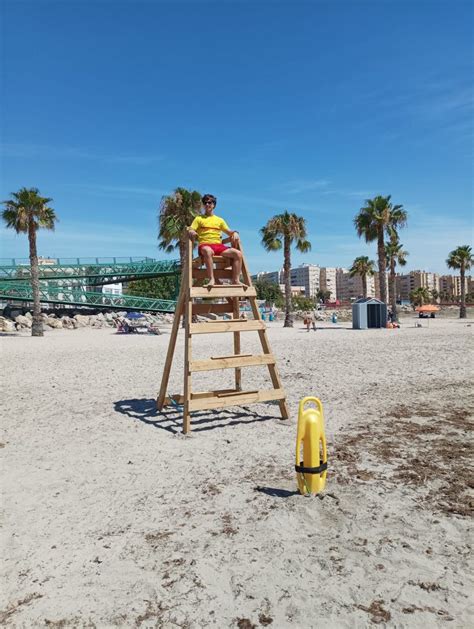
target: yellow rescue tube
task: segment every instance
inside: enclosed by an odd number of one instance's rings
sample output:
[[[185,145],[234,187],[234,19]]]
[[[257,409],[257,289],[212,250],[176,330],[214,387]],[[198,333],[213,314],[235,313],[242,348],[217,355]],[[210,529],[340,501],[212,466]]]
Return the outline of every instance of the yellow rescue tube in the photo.
[[[324,430],[324,420],[322,404],[317,397],[305,397],[300,402],[299,407],[296,446],[296,461],[295,468],[297,475],[298,489],[301,494],[316,494],[324,490],[327,476],[327,455],[326,440]],[[316,405],[305,408],[307,403],[312,403]]]

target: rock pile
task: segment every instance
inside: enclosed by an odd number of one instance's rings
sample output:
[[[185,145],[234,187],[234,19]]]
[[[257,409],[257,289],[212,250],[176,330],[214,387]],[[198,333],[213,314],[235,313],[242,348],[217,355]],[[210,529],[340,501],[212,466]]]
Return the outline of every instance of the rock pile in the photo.
[[[90,315],[77,314],[70,316],[58,316],[54,313],[42,313],[43,324],[45,329],[49,328],[56,329],[75,329],[87,327],[96,328],[116,327],[118,318],[122,318],[126,316],[127,312],[109,312]],[[4,316],[0,316],[0,331],[5,332],[14,332],[28,329],[32,327],[32,314],[28,312],[24,315],[17,315],[12,319]],[[149,325],[171,324],[173,320],[173,314],[150,314],[146,313],[143,320]]]
[[[349,308],[336,308],[328,310],[315,310],[310,312],[314,317],[316,321],[331,321],[333,313],[336,313],[339,322],[345,322],[352,321],[352,310]],[[305,311],[295,311],[294,316],[295,320],[304,320],[306,313]]]

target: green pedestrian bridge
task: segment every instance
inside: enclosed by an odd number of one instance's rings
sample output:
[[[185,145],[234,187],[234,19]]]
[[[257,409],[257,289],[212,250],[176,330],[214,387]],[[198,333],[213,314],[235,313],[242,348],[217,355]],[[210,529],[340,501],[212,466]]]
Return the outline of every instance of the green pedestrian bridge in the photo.
[[[40,279],[40,297],[41,303],[65,306],[80,306],[100,309],[157,312],[175,312],[181,269],[179,260],[156,260],[151,258],[121,257],[109,258],[66,258],[40,259],[39,269]],[[0,259],[0,301],[32,302],[31,275],[29,260],[19,259]],[[123,283],[142,279],[171,276],[175,277],[175,300],[158,299],[106,292],[102,292],[102,287],[109,284]]]

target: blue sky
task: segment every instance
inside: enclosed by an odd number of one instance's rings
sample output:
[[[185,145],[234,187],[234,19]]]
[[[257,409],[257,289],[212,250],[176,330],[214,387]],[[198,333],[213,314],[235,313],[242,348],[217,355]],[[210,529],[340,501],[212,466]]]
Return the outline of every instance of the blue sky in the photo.
[[[357,255],[376,256],[375,245],[367,245],[354,234],[353,218],[367,197],[389,194],[409,212],[409,223],[400,238],[410,254],[407,268],[446,273],[445,258],[455,246],[472,243],[473,58],[472,30],[473,4],[464,0],[288,1],[94,1],[2,1],[1,167],[1,199],[22,186],[38,187],[43,195],[51,198],[60,221],[54,233],[41,232],[38,239],[41,256],[166,256],[157,250],[157,210],[161,197],[180,185],[218,196],[217,212],[240,231],[252,273],[281,267],[281,253],[265,253],[257,231],[273,215],[288,209],[306,218],[312,253],[293,253],[293,264],[309,262],[326,266],[348,266]],[[27,239],[0,228],[0,257],[27,257]]]

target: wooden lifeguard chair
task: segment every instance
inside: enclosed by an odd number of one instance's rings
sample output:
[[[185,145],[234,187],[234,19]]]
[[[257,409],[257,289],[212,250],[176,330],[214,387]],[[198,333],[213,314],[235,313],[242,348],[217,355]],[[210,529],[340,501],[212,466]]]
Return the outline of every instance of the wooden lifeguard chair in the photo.
[[[242,251],[242,273],[245,286],[226,284],[219,284],[209,288],[202,284],[208,275],[199,256],[193,260],[193,243],[189,238],[181,282],[181,287],[175,313],[157,404],[159,410],[168,405],[183,405],[183,433],[189,433],[191,426],[190,412],[208,410],[278,400],[282,419],[288,419],[288,412],[285,393],[282,387],[275,360],[270,348],[265,325],[256,302],[256,291],[252,284],[243,252],[240,243],[234,246]],[[215,356],[205,360],[192,360],[192,337],[196,334],[211,334],[233,332],[233,355]],[[226,369],[235,369],[235,388],[202,392],[192,392],[192,374],[197,372]],[[180,322],[182,314],[184,318],[185,347],[184,368],[184,394],[167,396],[168,383]],[[242,367],[267,365],[274,389],[242,391]],[[259,355],[241,354],[241,332],[258,331],[263,353]],[[215,280],[228,280],[232,278],[231,261],[220,256],[214,256]],[[197,323],[193,322],[193,315],[204,315],[211,313],[222,315],[229,313],[232,318],[212,320]],[[248,300],[254,319],[240,319],[239,300]],[[219,298],[227,300],[222,303],[195,303],[202,298]]]

